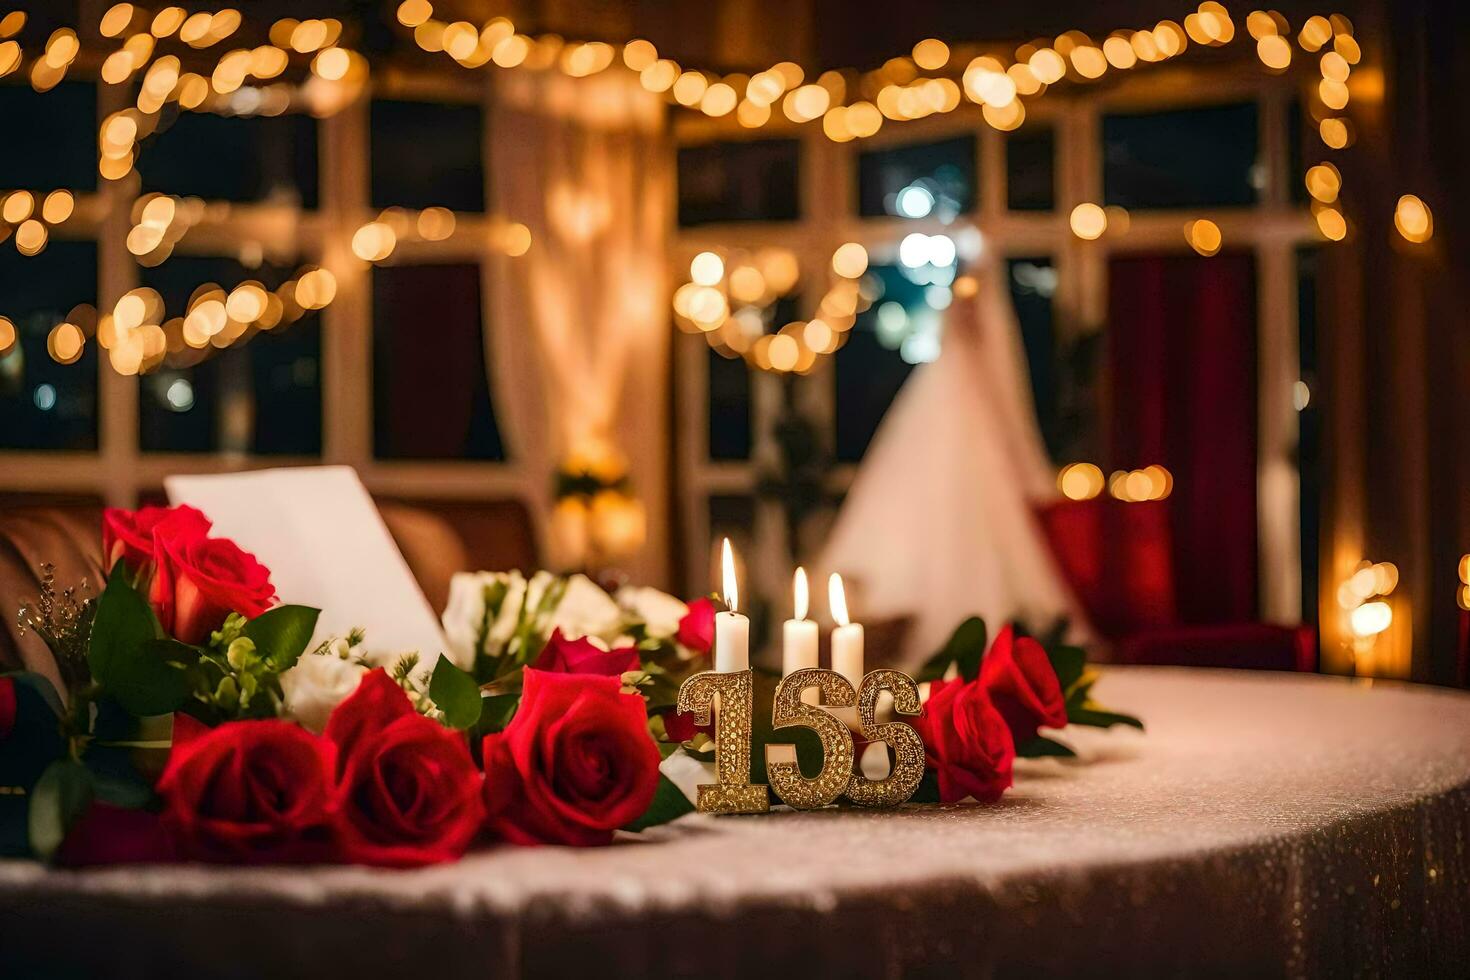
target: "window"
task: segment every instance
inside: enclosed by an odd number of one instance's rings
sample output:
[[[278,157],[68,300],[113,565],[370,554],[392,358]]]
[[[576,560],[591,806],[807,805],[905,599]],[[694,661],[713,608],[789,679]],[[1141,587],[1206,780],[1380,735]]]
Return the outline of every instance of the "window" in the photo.
[[[399,206],[420,209],[438,205],[455,211],[478,212],[485,211],[485,170],[482,161],[483,110],[477,105],[450,105],[413,101],[373,100],[370,111],[371,143],[371,205],[376,208]]]
[[[298,320],[249,334],[222,351],[182,351],[169,357],[158,371],[140,377],[140,448],[146,452],[210,452],[222,450],[259,455],[320,455],[322,442],[321,374],[321,336],[319,316],[310,312]],[[169,316],[183,316],[193,294],[204,284],[213,283],[228,291],[250,279],[273,291],[291,277],[295,264],[248,269],[235,260],[222,257],[174,256],[159,266],[142,270],[141,283],[159,291]]]
[[[799,192],[800,146],[798,140],[760,140],[743,142],[724,142],[679,148],[678,154],[678,222],[682,226],[741,221],[792,221],[800,216]]]
[[[918,218],[933,216],[946,221],[973,209],[977,189],[976,142],[972,135],[966,135],[938,142],[866,151],[858,157],[859,214],[864,217],[895,216]]]
[[[750,458],[753,440],[751,410],[751,378],[750,369],[741,357],[727,357],[712,348],[708,351],[709,369],[708,447],[711,460],[741,460]]]
[[[65,80],[46,93],[38,93],[25,84],[0,84],[0,116],[8,134],[25,134],[25,139],[6,139],[4,149],[0,154],[0,188],[25,188],[36,192],[62,188],[78,191],[93,190],[97,184],[96,87],[89,83]]]
[[[157,192],[231,202],[282,201],[310,209],[319,207],[317,121],[304,113],[275,116],[229,117],[207,112],[164,113],[158,131],[144,141],[137,165],[144,192]]]
[[[97,251],[92,242],[52,241],[41,253],[30,257],[21,256],[9,243],[0,246],[0,315],[11,321],[16,335],[8,345],[6,336],[0,335],[0,362],[0,449],[89,451],[97,448],[97,344],[89,338],[75,363],[59,364],[48,352],[48,337],[56,326],[71,319],[90,321],[76,325],[95,328],[95,317],[71,314],[77,304],[94,302],[97,277]],[[9,334],[2,323],[0,334]]]
[[[1130,208],[1170,208],[1204,206],[1244,206],[1256,203],[1261,175],[1257,165],[1257,105],[1253,103],[1170,110],[1166,112],[1108,115],[1103,119],[1104,203]]]
[[[1062,380],[1053,320],[1052,300],[1057,286],[1057,271],[1050,257],[1010,258],[1007,263],[1009,290],[1019,327],[1029,370],[1031,388],[1040,427],[1053,458],[1057,457],[1064,441],[1060,426],[1061,418]]]
[[[875,266],[868,273],[881,285],[881,293],[867,310],[859,314],[844,346],[835,354],[835,446],[837,459],[842,462],[860,462],[886,411],[916,363],[933,359],[938,353],[942,323],[940,312],[930,301],[947,305],[948,285],[935,287],[944,291],[941,299],[928,292],[930,285],[915,281],[914,271],[901,266]]]
[[[505,452],[490,400],[482,320],[479,264],[426,264],[376,267],[372,270],[373,296],[373,390],[375,455],[381,459],[444,459],[505,460]]]
[[[1030,126],[1009,134],[1005,138],[1006,152],[1007,208],[1012,211],[1052,211],[1055,207],[1055,133],[1051,127]]]

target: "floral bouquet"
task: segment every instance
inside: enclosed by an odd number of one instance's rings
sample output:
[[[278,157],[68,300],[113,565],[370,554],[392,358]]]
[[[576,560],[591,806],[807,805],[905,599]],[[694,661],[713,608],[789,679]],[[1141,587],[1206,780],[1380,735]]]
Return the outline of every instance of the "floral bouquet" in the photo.
[[[683,679],[709,666],[715,606],[708,598],[686,603],[656,590],[629,586],[612,595],[583,575],[463,573],[455,577],[443,620],[447,651],[382,653],[359,631],[312,645],[318,610],[278,603],[268,569],[229,540],[210,536],[210,520],[189,506],[104,512],[103,553],[111,572],[99,596],[57,588],[47,572],[38,602],[21,610],[21,624],[43,638],[54,653],[65,692],[37,673],[0,675],[0,850],[73,865],[185,859],[232,863],[345,862],[404,868],[456,859],[477,840],[578,845],[608,844],[618,830],[641,830],[693,811],[694,783],[713,781],[710,737],[673,709]],[[915,723],[925,741],[928,769],[917,799],[993,801],[1009,786],[1016,753],[1064,755],[1069,749],[1038,731],[1068,724],[1138,723],[1092,705],[1081,650],[1004,630],[987,652],[984,623],[971,619],[927,666],[929,704]],[[813,748],[797,736],[804,768]],[[756,751],[756,781],[761,781],[765,753]]]

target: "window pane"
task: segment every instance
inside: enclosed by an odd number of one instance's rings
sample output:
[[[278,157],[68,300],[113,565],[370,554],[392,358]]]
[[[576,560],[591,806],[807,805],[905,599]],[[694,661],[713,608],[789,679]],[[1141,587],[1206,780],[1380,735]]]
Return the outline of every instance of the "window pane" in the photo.
[[[859,313],[844,345],[835,354],[835,448],[839,462],[860,461],[886,411],[915,364],[937,356],[941,329],[941,314],[929,301],[947,305],[949,283],[953,281],[953,265],[937,268],[927,266],[919,270],[898,266],[874,266],[869,271],[878,296],[868,309]],[[926,293],[931,288],[943,291],[943,296]],[[916,281],[939,279],[939,283]]]
[[[864,217],[892,215],[914,218],[934,216],[946,221],[973,208],[977,185],[976,142],[973,136],[967,135],[938,142],[869,151],[859,155],[859,212]]]
[[[1055,208],[1054,166],[1055,154],[1055,133],[1051,127],[1025,127],[1006,136],[1007,193],[1007,208],[1013,211],[1049,211]]]
[[[93,190],[97,183],[97,144],[96,87],[90,83],[70,81],[60,83],[47,93],[37,93],[27,84],[0,84],[0,115],[5,133],[0,154],[0,188],[22,188],[37,191],[65,188],[75,190]]]
[[[184,351],[169,356],[161,368],[140,378],[140,447],[148,452],[246,452],[259,455],[320,455],[322,441],[320,324],[318,315],[311,313],[269,330],[250,331],[223,350]],[[183,316],[196,289],[211,282],[228,291],[246,280],[257,280],[265,289],[275,290],[290,278],[296,267],[265,265],[250,270],[232,258],[209,256],[176,256],[161,265],[141,270],[141,283],[159,291],[169,317]]]
[[[800,215],[799,194],[800,143],[796,140],[759,140],[755,141],[718,143],[680,148],[678,152],[678,219],[682,227],[716,222],[796,220]]]
[[[431,264],[373,267],[374,423],[376,456],[385,459],[451,459],[504,460],[505,453],[491,403],[483,340],[479,266],[475,264]]]
[[[9,345],[9,351],[0,356],[0,447],[15,449],[95,450],[97,446],[97,344],[89,337],[79,360],[69,365],[58,364],[48,353],[47,339],[53,327],[65,321],[75,305],[96,303],[97,257],[94,242],[52,241],[40,254],[25,258],[8,245],[0,250],[0,315],[12,322],[16,336],[11,344],[8,329],[0,324],[0,350]]]
[[[137,164],[144,192],[158,191],[175,195],[236,202],[279,201],[313,209],[318,206],[318,128],[315,118],[300,113],[268,117],[227,117],[208,112],[175,111],[165,111],[158,132],[145,140]]]
[[[1027,359],[1033,396],[1039,424],[1051,455],[1055,458],[1062,449],[1062,434],[1059,429],[1061,395],[1057,346],[1053,326],[1052,300],[1057,284],[1057,274],[1051,257],[1009,259],[1007,265],[1011,298],[1016,314]]]
[[[485,210],[485,173],[482,161],[483,112],[479,106],[404,101],[374,100],[371,105],[371,196],[373,207],[403,206],[413,208],[440,206],[458,211],[481,212]]]
[[[1105,203],[1131,208],[1250,205],[1256,201],[1262,175],[1257,165],[1258,136],[1256,104],[1246,103],[1153,113],[1106,116],[1103,122]]]
[[[752,443],[751,405],[751,369],[742,357],[729,357],[711,348],[708,353],[709,367],[708,445],[710,458],[716,460],[741,460],[750,458]]]

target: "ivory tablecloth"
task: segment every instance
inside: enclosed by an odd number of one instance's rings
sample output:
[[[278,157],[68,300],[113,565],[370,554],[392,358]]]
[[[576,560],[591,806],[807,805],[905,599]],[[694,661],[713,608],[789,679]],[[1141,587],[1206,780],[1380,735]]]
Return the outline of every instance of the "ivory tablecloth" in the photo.
[[[863,812],[847,810],[718,818],[694,816],[603,850],[490,848],[453,865],[404,873],[354,868],[225,869],[191,866],[52,871],[28,862],[0,862],[0,975],[483,978],[519,975],[769,977],[1157,975],[1304,976],[1468,976],[1470,966],[1470,696],[1436,689],[1318,677],[1113,667],[1098,686],[1103,701],[1146,718],[1148,733],[1069,731],[1082,762],[1036,761],[1020,765],[1015,789],[998,805]]]

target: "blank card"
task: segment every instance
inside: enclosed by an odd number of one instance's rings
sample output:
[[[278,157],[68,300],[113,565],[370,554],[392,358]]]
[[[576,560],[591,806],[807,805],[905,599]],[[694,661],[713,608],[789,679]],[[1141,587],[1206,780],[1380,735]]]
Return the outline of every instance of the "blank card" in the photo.
[[[164,480],[170,501],[200,508],[214,524],[212,535],[230,538],[269,568],[281,602],[321,608],[315,641],[364,627],[368,651],[395,653],[418,650],[426,660],[435,659],[444,645],[440,625],[370,497],[353,469],[343,465],[260,470],[233,474],[171,476]]]

